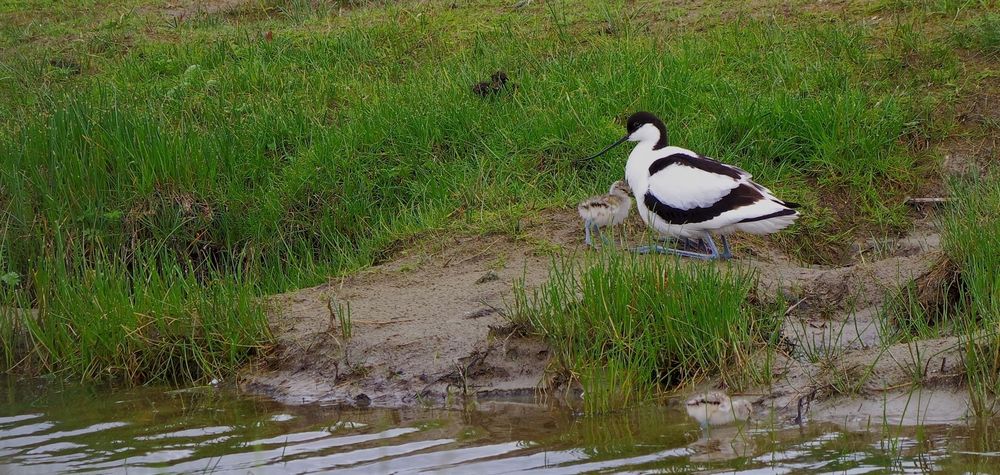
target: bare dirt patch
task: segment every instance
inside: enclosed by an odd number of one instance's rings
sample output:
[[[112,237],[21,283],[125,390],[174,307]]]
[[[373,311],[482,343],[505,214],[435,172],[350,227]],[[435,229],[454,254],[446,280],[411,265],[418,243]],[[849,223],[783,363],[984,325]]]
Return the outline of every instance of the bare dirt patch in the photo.
[[[529,285],[539,285],[548,275],[551,256],[539,250],[539,240],[572,248],[581,236],[574,216],[547,214],[524,223],[525,234],[517,238],[503,236],[453,237],[425,240],[396,259],[359,274],[340,279],[321,286],[273,297],[272,325],[280,350],[271,370],[251,376],[246,388],[294,403],[322,400],[394,406],[441,400],[451,396],[531,396],[541,384],[548,359],[548,348],[539,340],[497,331],[508,323],[503,314],[504,300],[515,280],[522,279]],[[336,311],[346,312],[349,303],[353,335],[345,339]]]

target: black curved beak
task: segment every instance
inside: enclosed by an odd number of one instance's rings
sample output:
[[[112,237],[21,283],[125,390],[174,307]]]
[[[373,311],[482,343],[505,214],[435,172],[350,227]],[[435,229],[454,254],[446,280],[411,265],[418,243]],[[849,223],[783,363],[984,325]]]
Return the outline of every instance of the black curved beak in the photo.
[[[619,145],[628,139],[629,135],[626,135],[610,145],[601,151],[596,154],[586,158],[581,159],[578,161],[585,161],[593,159],[598,157],[606,153],[612,149]]]

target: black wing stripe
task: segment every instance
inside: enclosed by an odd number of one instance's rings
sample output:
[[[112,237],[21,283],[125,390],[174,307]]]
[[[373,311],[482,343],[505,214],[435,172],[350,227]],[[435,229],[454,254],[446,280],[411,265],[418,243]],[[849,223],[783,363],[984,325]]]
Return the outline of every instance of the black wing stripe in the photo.
[[[784,209],[776,212],[761,216],[751,218],[747,218],[740,221],[740,223],[746,223],[760,221],[782,216],[792,215],[796,214],[796,211],[792,209]]]
[[[704,156],[693,156],[682,153],[676,153],[655,160],[649,167],[649,175],[652,176],[671,165],[678,164],[698,169],[707,172],[727,176],[735,180],[739,180],[745,172],[737,168],[735,168]]]
[[[719,200],[707,207],[697,207],[689,209],[679,209],[663,203],[647,191],[643,198],[646,207],[666,222],[670,224],[683,224],[698,223],[710,220],[720,215],[724,212],[752,204],[763,199],[763,195],[756,189],[746,184],[741,184]]]

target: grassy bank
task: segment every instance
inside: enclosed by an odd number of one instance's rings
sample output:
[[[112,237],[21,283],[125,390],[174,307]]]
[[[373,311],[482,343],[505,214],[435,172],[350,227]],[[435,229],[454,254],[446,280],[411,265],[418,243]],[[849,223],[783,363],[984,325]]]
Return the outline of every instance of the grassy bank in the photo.
[[[620,135],[619,118],[641,108],[665,117],[673,142],[740,166],[807,210],[799,226],[778,238],[782,247],[810,262],[835,262],[856,233],[892,233],[907,225],[902,197],[921,188],[936,171],[927,143],[947,136],[952,119],[938,110],[970,80],[954,47],[990,45],[989,23],[973,22],[992,2],[944,2],[933,8],[891,3],[876,8],[885,21],[871,22],[866,8],[787,12],[787,23],[767,19],[779,6],[750,10],[718,1],[685,8],[598,2],[535,2],[519,9],[485,2],[368,4],[294,1],[200,2],[171,9],[141,0],[48,2],[21,0],[0,5],[0,230],[0,275],[11,275],[3,288],[5,308],[35,308],[40,313],[9,312],[3,327],[8,366],[88,377],[111,374],[141,380],[160,377],[187,363],[149,361],[222,339],[203,368],[176,377],[199,377],[252,354],[234,350],[267,345],[258,296],[311,284],[385,260],[400,243],[425,230],[515,231],[518,217],[540,209],[570,204],[621,176],[623,154],[582,167],[572,161]],[[486,100],[470,93],[470,86],[499,68],[507,71],[517,88]],[[129,340],[148,342],[167,333],[213,335],[221,338],[164,338],[167,350],[134,349]],[[102,313],[120,315],[121,340],[103,341]],[[225,295],[247,303],[227,315]],[[684,24],[688,12],[697,11],[701,18]],[[240,325],[215,327],[233,317]]]
[[[564,258],[554,263],[551,281],[536,289],[517,288],[511,311],[513,322],[544,338],[553,350],[555,370],[567,374],[583,387],[588,413],[615,410],[655,397],[661,390],[691,384],[709,376],[718,377],[734,390],[769,382],[771,375],[766,347],[779,335],[780,314],[755,305],[756,284],[751,271],[739,268],[721,269],[711,264],[697,263],[686,264],[675,258],[644,257],[616,252],[603,252],[582,260]]]

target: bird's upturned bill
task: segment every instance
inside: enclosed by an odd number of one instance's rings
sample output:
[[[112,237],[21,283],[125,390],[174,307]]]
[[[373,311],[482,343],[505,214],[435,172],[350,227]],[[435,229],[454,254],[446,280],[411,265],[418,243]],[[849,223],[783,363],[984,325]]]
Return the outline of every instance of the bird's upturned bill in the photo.
[[[619,145],[628,139],[628,134],[610,145],[600,152],[592,156],[584,158],[579,161],[585,161],[593,159],[598,157],[606,153],[615,147]]]

